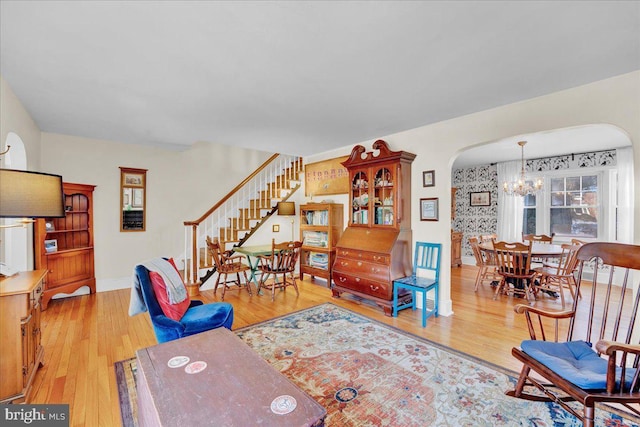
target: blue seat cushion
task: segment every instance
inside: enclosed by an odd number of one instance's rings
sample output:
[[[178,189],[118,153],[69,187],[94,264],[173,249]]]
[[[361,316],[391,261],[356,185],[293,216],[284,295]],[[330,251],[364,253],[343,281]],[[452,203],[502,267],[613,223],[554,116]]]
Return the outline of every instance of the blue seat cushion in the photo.
[[[424,289],[428,289],[435,285],[436,285],[436,281],[433,279],[423,277],[413,276],[402,277],[404,278],[395,279],[392,283],[398,283],[402,285],[407,285],[415,287]]]
[[[606,389],[607,360],[599,356],[592,348],[590,344],[584,341],[555,342],[535,340],[526,340],[521,343],[521,349],[527,354],[549,368],[557,374],[579,387],[586,390],[597,390]],[[636,370],[628,367],[625,381],[629,386]],[[617,368],[616,378],[619,378],[621,368]]]
[[[230,330],[233,322],[233,309],[232,305],[228,303],[220,302],[221,303],[205,304],[190,307],[179,322],[185,327],[184,336],[192,335],[222,326]]]

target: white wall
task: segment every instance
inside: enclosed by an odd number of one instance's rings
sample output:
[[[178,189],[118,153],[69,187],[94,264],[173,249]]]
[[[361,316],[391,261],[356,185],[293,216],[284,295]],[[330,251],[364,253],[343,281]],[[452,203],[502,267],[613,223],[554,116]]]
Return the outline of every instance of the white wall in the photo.
[[[42,171],[61,174],[65,182],[71,182],[96,185],[94,196],[94,222],[95,268],[98,291],[130,286],[132,272],[135,265],[142,261],[159,256],[181,257],[183,253],[184,232],[183,221],[195,220],[267,159],[271,153],[236,148],[219,144],[197,143],[184,152],[179,152],[158,148],[55,134],[42,133]],[[147,169],[147,195],[146,232],[120,232],[120,166]]]
[[[387,140],[392,150],[401,150],[418,154],[412,165],[412,227],[414,240],[442,242],[446,248],[442,265],[450,265],[450,203],[451,167],[456,156],[464,150],[515,135],[581,125],[606,123],[617,126],[628,133],[634,149],[635,176],[634,243],[640,244],[640,71],[631,73],[544,96],[480,112],[378,138]],[[419,198],[438,197],[440,202],[439,222],[422,222],[419,218]],[[369,151],[374,140],[368,140],[306,158],[307,164],[349,154],[354,145],[361,144]],[[450,284],[450,270],[444,267],[441,276],[440,308],[445,315],[451,313]],[[422,188],[422,173],[426,170],[435,170],[435,187]]]

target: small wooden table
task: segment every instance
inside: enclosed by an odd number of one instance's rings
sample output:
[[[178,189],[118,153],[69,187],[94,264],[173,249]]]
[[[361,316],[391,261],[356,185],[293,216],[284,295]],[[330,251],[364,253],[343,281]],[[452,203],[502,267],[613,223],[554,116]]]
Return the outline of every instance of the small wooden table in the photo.
[[[247,257],[247,261],[251,269],[250,280],[252,280],[258,289],[259,285],[256,276],[256,272],[258,267],[259,261],[258,256],[264,256],[272,254],[272,244],[263,244],[265,245],[245,246],[240,246],[233,249],[236,252],[243,254]]]
[[[137,351],[137,366],[138,420],[140,426],[202,426],[206,425],[232,427],[259,426],[324,426],[326,410],[297,386],[270,365],[232,332],[225,328],[216,329],[143,349]],[[296,408],[289,413],[280,415],[272,411],[271,406],[275,399],[282,396],[292,396],[296,402]],[[176,356],[185,356],[190,359],[186,365],[174,368],[169,367],[169,361]],[[190,364],[197,361],[206,362],[206,368],[199,373],[186,373]]]

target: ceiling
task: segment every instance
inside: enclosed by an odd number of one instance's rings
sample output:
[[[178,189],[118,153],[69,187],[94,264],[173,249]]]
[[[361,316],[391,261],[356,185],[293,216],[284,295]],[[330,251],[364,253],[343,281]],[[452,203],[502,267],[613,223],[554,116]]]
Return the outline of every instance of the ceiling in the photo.
[[[640,2],[592,1],[375,1],[304,1],[223,1],[1,1],[0,6],[0,71],[42,131],[137,144],[151,144],[180,149],[204,141],[305,156],[577,86],[640,69]]]

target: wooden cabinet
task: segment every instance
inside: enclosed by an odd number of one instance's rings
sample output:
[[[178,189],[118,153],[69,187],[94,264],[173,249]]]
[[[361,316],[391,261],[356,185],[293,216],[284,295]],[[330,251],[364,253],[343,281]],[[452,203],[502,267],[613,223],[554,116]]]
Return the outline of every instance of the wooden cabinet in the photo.
[[[460,232],[456,232],[452,230],[451,233],[451,267],[459,267],[462,265],[461,254],[461,246],[463,235],[464,234]]]
[[[41,298],[45,285],[46,269],[26,272],[21,272],[14,276],[0,278],[0,335],[2,339],[0,349],[2,363],[0,365],[0,403],[18,403],[29,402],[31,388],[37,370],[43,363],[44,352],[41,343],[41,327],[40,322]]]
[[[42,300],[42,309],[46,310],[49,300],[55,295],[61,293],[72,293],[84,286],[88,286],[91,293],[95,293],[94,256],[93,223],[93,193],[95,186],[81,184],[63,183],[63,188],[65,200],[65,218],[37,219],[34,230],[35,241],[35,263],[37,269],[47,269],[49,273]]]
[[[300,279],[303,279],[305,273],[311,275],[312,279],[316,276],[324,278],[327,282],[327,287],[331,286],[332,265],[335,260],[335,247],[342,234],[344,223],[343,216],[344,208],[342,204],[328,203],[312,203],[300,206],[300,238],[303,243],[300,258]]]
[[[383,308],[386,315],[391,315],[393,294],[392,280],[412,274],[411,189],[411,164],[416,154],[400,151],[391,151],[385,141],[379,140],[373,144],[374,151],[365,153],[365,148],[360,145],[356,146],[347,160],[342,163],[349,171],[350,186],[349,225],[342,235],[336,246],[336,259],[333,265],[333,275],[334,284],[332,290],[334,297],[339,297],[343,291],[374,301]]]

